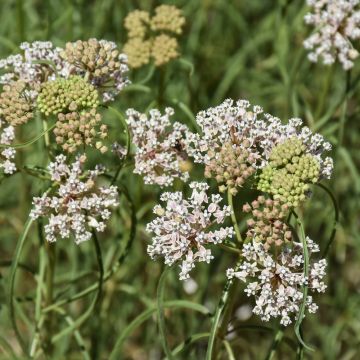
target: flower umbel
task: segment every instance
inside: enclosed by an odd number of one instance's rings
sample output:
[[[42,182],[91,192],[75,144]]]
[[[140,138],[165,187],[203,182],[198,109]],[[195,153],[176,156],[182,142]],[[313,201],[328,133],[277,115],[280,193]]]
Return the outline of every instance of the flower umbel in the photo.
[[[103,93],[103,101],[112,101],[117,94],[129,83],[126,73],[128,72],[127,59],[125,55],[120,53],[115,43],[110,41],[92,38],[86,41],[79,40],[73,43],[67,43],[65,48],[61,53],[61,57],[67,61],[71,66],[72,71],[82,76]]]
[[[149,13],[145,11],[136,10],[132,12],[126,17],[124,25],[128,32],[128,40],[124,47],[125,54],[127,54],[130,67],[134,68],[138,68],[149,63],[151,58],[154,60],[155,66],[161,66],[178,57],[179,56],[178,47],[178,42],[175,36],[182,34],[182,28],[185,23],[185,19],[182,15],[181,10],[171,5],[161,5],[156,7],[154,16],[151,18]]]
[[[142,114],[132,109],[127,110],[127,121],[132,135],[133,141],[137,148],[135,158],[135,173],[143,175],[145,183],[150,184],[157,184],[161,186],[170,186],[173,182],[174,178],[179,178],[186,182],[189,176],[187,171],[182,171],[181,163],[185,160],[184,143],[184,136],[187,131],[187,127],[177,122],[171,124],[170,118],[174,113],[173,109],[167,108],[163,116],[157,109],[150,110],[149,117],[145,114]]]
[[[96,179],[100,172],[98,169],[85,173],[82,168],[86,158],[84,155],[78,156],[75,162],[70,165],[66,165],[66,157],[60,154],[48,167],[52,179],[57,185],[54,192],[46,193],[41,197],[34,197],[33,202],[34,207],[29,215],[34,219],[44,217],[48,218],[48,223],[45,227],[45,233],[47,241],[51,242],[55,241],[59,238],[67,238],[73,236],[77,244],[90,239],[92,235],[91,230],[93,229],[100,232],[104,231],[106,227],[105,223],[109,218],[111,214],[110,209],[115,206],[118,206],[118,194],[116,186],[105,187],[101,187],[96,184]]]
[[[205,246],[209,245],[222,243],[227,238],[232,236],[234,232],[232,227],[222,227],[217,230],[212,230],[213,225],[222,224],[232,211],[229,206],[220,207],[219,203],[223,200],[219,194],[214,194],[208,197],[207,192],[209,186],[205,183],[193,182],[189,184],[192,190],[192,194],[189,199],[184,199],[182,192],[166,192],[162,194],[161,201],[166,202],[164,208],[159,205],[154,207],[154,213],[159,216],[147,225],[147,231],[154,234],[152,244],[148,246],[148,253],[153,258],[164,257],[165,264],[170,266],[176,262],[181,261],[180,280],[188,279],[190,270],[195,267],[195,262],[205,262],[209,263],[213,257],[210,249]]]
[[[313,34],[304,41],[304,47],[311,51],[308,55],[309,60],[316,63],[320,57],[325,65],[332,65],[338,59],[346,71],[353,67],[355,59],[359,56],[359,52],[354,48],[351,41],[360,39],[360,15],[359,0],[307,0],[308,5],[312,8],[312,12],[305,15],[305,22],[314,26],[315,30]]]
[[[309,277],[305,278],[303,272],[304,257],[302,244],[295,242],[287,243],[281,247],[276,258],[266,249],[263,243],[253,240],[252,242],[244,245],[242,253],[245,260],[238,271],[234,271],[234,269],[228,269],[227,274],[228,278],[235,277],[248,283],[245,291],[248,296],[254,295],[256,304],[253,309],[253,313],[259,315],[263,321],[269,321],[271,317],[277,318],[280,317],[280,323],[285,326],[289,325],[292,321],[292,317],[297,315],[301,304],[303,300],[302,285],[307,284],[309,290],[313,292],[325,292],[326,286],[321,279],[325,276],[326,260],[324,259],[311,263],[310,266]],[[309,313],[313,313],[317,311],[317,306],[313,301],[312,296],[307,296],[306,301],[306,308]],[[307,238],[307,246],[310,254],[319,251],[318,247],[311,239]]]

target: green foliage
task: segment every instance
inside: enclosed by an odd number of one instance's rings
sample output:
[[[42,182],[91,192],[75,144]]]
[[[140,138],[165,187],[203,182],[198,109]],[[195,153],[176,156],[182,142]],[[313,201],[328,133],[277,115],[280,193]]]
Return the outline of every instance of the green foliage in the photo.
[[[186,20],[184,33],[179,42],[180,58],[159,69],[150,64],[129,74],[133,84],[124,89],[113,107],[119,111],[109,111],[104,117],[111,137],[130,148],[129,136],[124,131],[123,112],[132,106],[141,112],[153,107],[174,106],[177,120],[195,129],[194,114],[227,98],[245,98],[284,120],[290,117],[301,117],[309,128],[322,134],[334,145],[335,173],[327,185],[333,190],[333,198],[320,188],[309,185],[314,194],[312,201],[305,205],[303,217],[307,232],[328,254],[327,292],[318,297],[319,310],[317,314],[307,316],[296,324],[296,335],[292,327],[278,331],[277,323],[264,324],[253,315],[250,319],[242,314],[251,301],[242,291],[237,291],[233,306],[237,311],[225,343],[220,344],[220,359],[230,358],[231,351],[243,360],[267,358],[294,359],[299,337],[316,349],[308,354],[313,359],[357,359],[360,346],[360,221],[360,154],[359,150],[360,132],[360,63],[347,75],[339,65],[330,68],[308,62],[302,42],[309,32],[302,19],[306,11],[305,1],[178,0],[174,1],[122,0],[45,0],[9,0],[0,2],[0,59],[14,53],[21,41],[50,40],[60,47],[68,41],[93,37],[115,41],[121,49],[127,38],[122,22],[131,9],[150,10],[161,3],[171,3],[183,9]],[[35,225],[26,227],[27,237],[22,236],[33,196],[37,196],[44,191],[43,181],[32,175],[47,178],[44,168],[48,160],[40,140],[51,129],[43,130],[38,118],[32,124],[26,123],[17,136],[20,161],[29,165],[20,173],[0,181],[0,358],[15,358],[22,352],[16,340],[20,333],[22,347],[29,353],[35,345],[35,356],[42,358],[41,349],[47,348],[52,354],[51,359],[106,359],[161,359],[164,347],[177,359],[204,359],[209,338],[216,346],[210,316],[215,314],[218,322],[221,314],[216,310],[225,282],[225,270],[235,265],[237,259],[234,253],[214,249],[215,258],[211,266],[199,266],[193,275],[199,289],[189,293],[175,277],[175,270],[168,273],[165,287],[157,291],[162,269],[160,263],[151,261],[145,252],[149,239],[144,226],[152,217],[152,208],[159,198],[160,188],[144,185],[140,177],[132,175],[132,169],[125,158],[120,167],[111,156],[94,151],[89,157],[90,167],[100,162],[114,171],[113,181],[121,187],[121,203],[106,232],[100,235],[98,245],[88,242],[79,246],[67,241],[57,242],[53,304],[46,303],[44,287],[47,275],[42,272],[46,261],[42,232]],[[240,191],[233,200],[241,232],[245,231],[246,215],[239,210],[255,192],[251,188]],[[52,322],[53,334],[39,343],[28,343],[29,339],[37,340],[37,327],[43,323],[43,314],[51,313],[56,320]],[[7,288],[16,293],[9,304],[5,304]],[[336,235],[334,230],[334,208],[332,200],[336,200],[340,206],[336,211]],[[204,171],[195,169],[191,171],[194,178],[202,179]],[[16,311],[18,335],[10,328]],[[182,183],[175,183],[176,190],[183,190]],[[299,359],[304,349],[300,346],[297,351]],[[105,271],[98,275],[99,265]]]

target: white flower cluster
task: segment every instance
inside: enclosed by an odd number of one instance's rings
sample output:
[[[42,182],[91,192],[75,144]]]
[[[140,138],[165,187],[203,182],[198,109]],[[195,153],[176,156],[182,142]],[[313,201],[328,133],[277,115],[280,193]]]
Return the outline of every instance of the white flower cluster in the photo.
[[[164,116],[156,109],[150,110],[149,117],[132,109],[127,110],[127,120],[132,136],[133,143],[136,145],[135,166],[134,172],[143,176],[145,184],[157,184],[161,186],[167,186],[172,185],[174,178],[181,178],[184,182],[188,180],[189,174],[181,169],[181,165],[184,160],[186,155],[184,151],[184,135],[187,131],[187,127],[177,122],[171,125],[170,118],[174,113],[173,108],[166,108]]]
[[[23,54],[10,55],[7,59],[0,59],[0,69],[10,70],[0,77],[0,84],[7,84],[17,80],[21,80],[27,83],[34,85],[50,80],[54,80],[57,75],[65,77],[69,76],[69,66],[60,56],[60,52],[62,49],[58,47],[54,47],[52,43],[48,41],[36,41],[32,43],[25,42],[20,45],[20,49],[23,50]]]
[[[29,215],[34,219],[44,216],[49,218],[49,221],[45,228],[46,239],[50,242],[56,241],[57,237],[69,238],[72,234],[77,244],[88,240],[92,237],[91,229],[101,232],[105,230],[105,222],[111,216],[110,208],[118,205],[118,194],[116,186],[104,187],[98,187],[95,182],[96,178],[99,174],[101,170],[96,169],[87,174],[82,169],[86,156],[79,156],[71,166],[66,164],[66,156],[60,155],[48,166],[51,176],[51,180],[58,184],[56,191],[52,194],[44,193],[42,197],[35,197],[33,200],[34,207]]]
[[[8,175],[12,174],[16,171],[16,167],[14,161],[15,156],[16,152],[14,148],[10,147],[4,147],[6,148],[1,147],[0,150],[1,151],[0,156],[0,169],[2,168],[4,173]],[[10,125],[8,127],[4,120],[0,118],[0,145],[11,145],[15,137],[14,127]]]
[[[360,15],[359,0],[307,0],[308,5],[312,8],[313,12],[305,15],[305,22],[314,26],[315,30],[313,34],[304,41],[304,47],[311,51],[308,55],[309,60],[316,63],[320,57],[325,65],[331,65],[338,59],[346,71],[353,67],[353,62],[359,55],[358,51],[354,48],[350,41],[360,39]]]
[[[271,317],[281,317],[280,323],[285,326],[289,325],[292,321],[291,317],[299,312],[300,306],[303,301],[303,297],[302,286],[307,285],[309,290],[317,292],[325,292],[326,286],[322,280],[325,275],[326,259],[311,263],[309,269],[309,276],[305,278],[303,269],[304,260],[303,247],[301,243],[291,242],[283,246],[280,253],[275,258],[264,246],[261,242],[256,242],[254,239],[251,243],[245,244],[242,251],[242,255],[245,260],[241,265],[239,270],[229,269],[227,271],[228,278],[235,277],[243,281],[248,283],[245,291],[248,296],[254,295],[256,304],[252,312],[259,315],[263,321],[269,321]],[[306,301],[306,309],[311,313],[315,313],[318,307],[313,301],[312,296],[307,296]],[[306,241],[308,250],[310,254],[314,253],[319,251],[319,246],[307,237]]]
[[[159,216],[147,225],[147,231],[155,234],[154,235],[152,244],[148,246],[148,252],[151,257],[155,258],[159,256],[164,257],[166,264],[170,266],[176,262],[181,260],[180,280],[189,279],[189,273],[194,266],[196,262],[205,262],[209,263],[213,257],[210,250],[205,245],[222,243],[227,238],[233,236],[233,227],[222,227],[216,231],[212,229],[213,225],[218,224],[222,224],[231,213],[230,206],[225,206],[221,207],[219,204],[222,199],[219,194],[213,194],[210,199],[206,192],[209,187],[206,183],[196,182],[192,182],[189,187],[192,188],[192,194],[188,200],[184,199],[182,192],[166,192],[162,194],[161,201],[167,202],[165,208],[158,205],[154,207],[154,213]]]
[[[307,126],[302,127],[302,120],[298,118],[291,118],[287,124],[282,124],[280,119],[264,112],[260,106],[253,106],[246,100],[240,100],[235,103],[232,99],[227,99],[220,105],[198,113],[196,120],[202,130],[202,134],[187,133],[187,139],[186,139],[188,154],[193,157],[195,162],[204,163],[208,162],[208,151],[218,149],[225,143],[231,142],[237,145],[243,138],[250,142],[250,147],[246,149],[251,152],[258,160],[258,167],[262,168],[267,165],[269,156],[273,147],[292,137],[297,137],[306,145],[307,153],[311,154],[316,157],[319,162],[321,167],[320,174],[325,178],[330,178],[333,167],[333,163],[331,157],[322,158],[323,152],[331,150],[331,144],[325,141],[322,135],[313,133]]]
[[[54,47],[52,43],[48,41],[36,41],[32,43],[25,42],[20,45],[20,49],[23,50],[23,54],[11,55],[5,59],[0,59],[0,69],[8,70],[4,75],[0,76],[0,84],[8,84],[17,80],[21,80],[33,86],[33,91],[37,90],[39,84],[53,80],[57,77],[62,77],[66,78],[71,75],[75,75],[86,76],[81,64],[71,64],[62,57],[63,49],[59,47]],[[126,86],[130,83],[126,75],[128,71],[127,58],[125,54],[118,54],[118,60],[120,64],[116,69],[110,70],[106,63],[101,64],[106,71],[93,77],[89,80],[96,88],[107,88],[102,93],[104,101],[113,101],[115,96]],[[106,50],[111,52],[117,48],[114,42],[103,40],[98,41]],[[84,53],[84,61],[88,60]],[[89,39],[94,41],[97,39]]]

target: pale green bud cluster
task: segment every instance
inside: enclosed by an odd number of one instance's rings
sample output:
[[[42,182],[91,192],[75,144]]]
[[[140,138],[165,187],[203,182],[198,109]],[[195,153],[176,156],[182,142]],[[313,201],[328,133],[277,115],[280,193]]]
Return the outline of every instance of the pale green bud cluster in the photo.
[[[99,106],[98,93],[95,87],[79,76],[72,76],[67,79],[61,78],[55,79],[57,80],[47,82],[42,85],[41,91],[37,99],[37,104],[40,111],[46,115],[55,114],[55,115],[61,112],[69,112],[78,111],[82,109],[93,108]]]
[[[299,138],[290,138],[283,143],[274,147],[270,155],[269,165],[265,167],[260,175],[257,188],[263,192],[267,192],[271,194],[282,203],[294,207],[298,206],[300,202],[305,200],[307,191],[309,190],[309,184],[318,182],[320,171],[320,165],[317,159],[309,153],[305,153],[306,148]]]
[[[245,139],[240,146],[229,143],[225,143],[217,153],[211,150],[207,153],[210,160],[205,168],[205,176],[209,178],[214,177],[219,184],[223,184],[218,188],[222,192],[229,189],[233,196],[238,192],[237,188],[241,187],[245,182],[247,178],[254,174],[255,170],[254,166],[256,159],[254,155],[248,150],[250,143]]]

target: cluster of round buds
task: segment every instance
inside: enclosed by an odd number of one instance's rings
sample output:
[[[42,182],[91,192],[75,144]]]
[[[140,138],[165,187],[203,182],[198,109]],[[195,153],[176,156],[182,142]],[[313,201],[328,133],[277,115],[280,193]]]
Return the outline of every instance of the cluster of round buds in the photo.
[[[0,170],[2,167],[4,174],[8,175],[13,174],[16,170],[16,166],[14,162],[16,151],[13,147],[3,147],[11,144],[15,137],[15,130],[12,125],[6,126],[8,125],[0,116],[0,145],[2,145],[0,149]]]
[[[253,240],[254,241],[243,245],[242,254],[244,260],[239,269],[228,269],[227,276],[230,278],[236,277],[247,284],[245,291],[248,296],[255,296],[255,306],[252,312],[260,316],[263,321],[268,321],[272,318],[280,318],[280,323],[285,326],[289,325],[299,312],[300,307],[305,300],[305,309],[310,313],[315,313],[318,307],[313,301],[312,296],[308,296],[304,300],[303,291],[303,287],[307,286],[310,291],[320,293],[325,291],[326,287],[322,279],[325,275],[326,263],[325,259],[309,262],[309,272],[308,276],[304,276],[304,251],[303,244],[295,242],[284,243],[282,247],[278,248],[275,256],[265,247],[263,243]],[[306,246],[310,255],[319,251],[319,247],[311,239],[306,238]]]
[[[292,234],[289,228],[284,221],[289,209],[286,204],[282,204],[277,200],[267,199],[263,196],[260,196],[250,204],[246,203],[243,207],[243,211],[252,214],[252,218],[247,221],[248,228],[247,237],[264,244],[264,249],[269,249],[271,245],[281,246],[283,243],[292,239]]]
[[[150,22],[150,14],[146,11],[139,10],[135,10],[131,12],[130,12],[125,19],[124,24],[125,29],[127,30],[127,34],[129,38],[133,38],[144,39],[146,36],[148,31],[148,27]]]
[[[126,63],[126,56],[120,53],[116,46],[113,42],[102,40],[98,40],[93,38],[86,41],[77,41],[73,43],[67,43],[64,50],[61,52],[61,56],[75,69],[75,72],[81,74],[101,91],[103,86],[105,90],[103,91],[104,101],[112,100],[113,96],[119,92],[128,84],[128,80],[125,75],[128,70]],[[112,85],[114,89],[107,90]]]
[[[248,177],[254,174],[256,170],[254,166],[257,158],[248,149],[250,144],[247,140],[243,140],[238,146],[229,142],[225,143],[219,150],[209,150],[207,154],[208,156],[208,161],[205,166],[205,176],[209,178],[214,177],[219,184],[223,184],[219,188],[220,192],[224,192],[228,188],[232,195],[234,195],[238,192],[237,188],[242,187]]]
[[[189,199],[184,199],[182,192],[166,192],[161,195],[161,201],[166,202],[166,206],[155,205],[154,212],[158,217],[146,226],[147,231],[154,234],[152,244],[148,246],[148,253],[152,258],[163,257],[166,264],[170,266],[176,262],[181,261],[180,280],[184,280],[189,278],[189,273],[194,267],[196,262],[205,262],[209,263],[213,257],[210,250],[207,246],[221,243],[226,239],[233,236],[234,231],[232,227],[222,227],[217,230],[213,229],[214,225],[224,223],[227,217],[231,215],[231,210],[229,206],[219,206],[222,199],[219,194],[214,194],[210,197],[206,194],[209,187],[206,183],[193,182],[189,184],[192,190],[192,194]]]
[[[182,33],[182,29],[185,23],[185,19],[182,14],[181,10],[174,6],[170,5],[161,5],[155,8],[155,13],[151,20],[150,24],[151,30],[160,32],[165,31],[179,35]]]
[[[320,172],[320,165],[318,159],[310,153],[306,153],[306,147],[299,138],[293,137],[275,146],[272,150],[269,157],[269,164],[264,168],[259,176],[258,189],[264,192],[268,192],[283,203],[294,207],[298,206],[301,201],[305,200],[309,187],[309,183],[315,183],[319,180]]]
[[[25,82],[19,80],[15,82],[8,85],[4,85],[3,91],[0,95],[0,115],[10,124],[14,126],[20,125],[25,123],[32,119],[34,115],[34,93],[30,90]]]
[[[181,11],[174,6],[168,5],[161,5],[155,8],[155,13],[152,18],[148,12],[136,10],[130,13],[125,20],[125,27],[128,32],[128,40],[124,47],[124,51],[127,55],[129,64],[132,68],[138,68],[149,63],[153,58],[155,66],[161,66],[178,57],[179,56],[177,39],[174,36],[181,34],[185,19],[182,15]]]
[[[67,79],[59,78],[53,81],[50,81],[43,84],[37,99],[38,109],[46,115],[55,114],[55,115],[61,112],[74,111],[89,108],[94,108],[98,106],[99,102],[98,97],[98,93],[95,87],[79,76],[72,76]]]
[[[75,162],[70,165],[66,164],[66,157],[60,154],[48,167],[54,185],[50,192],[46,192],[42,197],[36,197],[32,200],[34,206],[30,214],[31,218],[36,219],[40,217],[47,217],[48,223],[45,227],[45,233],[47,241],[51,242],[55,241],[59,238],[67,238],[73,236],[77,244],[90,239],[92,235],[92,230],[103,232],[106,227],[106,222],[109,218],[111,214],[110,209],[115,206],[118,206],[118,194],[116,186],[105,187],[96,185],[96,178],[100,174],[100,170],[96,169],[89,172],[83,171],[83,166],[86,159],[84,155],[78,156]]]
[[[309,60],[316,63],[320,57],[325,65],[331,65],[338,59],[346,71],[353,67],[354,61],[360,54],[352,45],[351,40],[358,40],[360,37],[360,0],[307,0],[308,5],[312,8],[313,12],[305,15],[305,22],[314,26],[315,30],[304,42],[304,47],[311,51],[308,55]]]
[[[65,114],[59,112],[58,117],[54,131],[56,138],[56,142],[61,145],[64,150],[71,153],[76,151],[77,148],[83,145],[94,146],[102,152],[107,152],[107,147],[103,145],[101,139],[107,138],[107,127],[105,124],[101,124],[101,116],[94,108],[88,111],[76,112],[72,112]]]
[[[161,66],[178,57],[179,56],[178,47],[178,43],[176,39],[166,34],[162,34],[157,36],[153,39],[151,51],[151,55],[154,60],[155,66]]]

